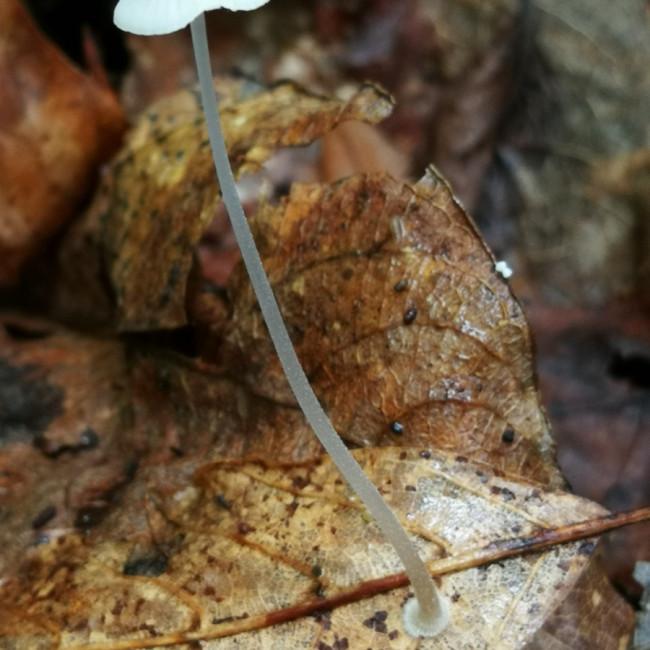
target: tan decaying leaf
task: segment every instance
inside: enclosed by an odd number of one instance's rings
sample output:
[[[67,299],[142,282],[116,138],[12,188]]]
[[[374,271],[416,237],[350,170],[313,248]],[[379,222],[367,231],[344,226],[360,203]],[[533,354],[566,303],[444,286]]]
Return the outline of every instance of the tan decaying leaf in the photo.
[[[143,538],[85,539],[74,534],[32,548],[14,575],[5,576],[0,595],[0,636],[8,649],[67,648],[101,649],[182,647],[196,641],[206,648],[312,647],[413,648],[416,642],[401,631],[400,610],[408,592],[398,559],[326,457],[308,463],[275,466],[249,460],[213,462],[197,469],[193,487],[181,481],[175,484],[153,470],[148,473],[146,504],[151,528],[148,545]],[[414,537],[419,549],[452,604],[452,625],[438,639],[421,641],[420,648],[524,648],[541,633],[554,637],[545,627],[547,619],[573,597],[571,616],[578,612],[585,628],[607,637],[598,620],[604,606],[614,612],[606,625],[614,637],[626,619],[626,608],[593,577],[577,594],[574,586],[591,571],[593,543],[576,542],[506,560],[494,552],[504,539],[527,539],[547,529],[604,514],[600,506],[565,493],[547,492],[537,484],[508,482],[485,468],[436,452],[389,448],[355,452],[359,461]],[[609,642],[597,648],[617,647]]]
[[[212,219],[219,197],[212,157],[202,114],[196,93],[187,91],[168,101],[162,101],[141,119],[115,164],[112,177],[107,180],[110,186],[104,233],[109,272],[118,300],[118,323],[121,330],[139,330],[177,327],[186,324],[186,285],[196,244]],[[252,94],[245,86],[234,104],[232,92],[224,97],[221,110],[224,131],[235,176],[258,170],[275,148],[308,144],[344,120],[355,119],[376,122],[390,114],[392,103],[386,94],[371,86],[366,86],[347,102],[311,95],[286,82],[264,93]]]
[[[337,430],[347,439],[365,446],[429,444],[486,462],[504,471],[543,482],[562,483],[552,459],[552,442],[547,422],[539,401],[531,350],[530,331],[521,308],[503,278],[494,272],[494,260],[464,210],[457,204],[443,180],[432,169],[422,181],[413,187],[383,175],[353,177],[331,186],[296,185],[280,208],[266,207],[253,221],[266,269],[303,366]],[[234,299],[232,317],[220,361],[225,368],[237,368],[254,393],[275,403],[290,404],[292,400],[247,279],[242,274],[232,287]]]
[[[26,259],[35,253],[47,238],[59,229],[77,210],[91,188],[99,167],[116,149],[125,126],[123,113],[110,89],[101,86],[73,66],[60,51],[43,36],[18,0],[4,0],[0,5],[0,85],[3,91],[0,106],[0,284],[14,284]]]

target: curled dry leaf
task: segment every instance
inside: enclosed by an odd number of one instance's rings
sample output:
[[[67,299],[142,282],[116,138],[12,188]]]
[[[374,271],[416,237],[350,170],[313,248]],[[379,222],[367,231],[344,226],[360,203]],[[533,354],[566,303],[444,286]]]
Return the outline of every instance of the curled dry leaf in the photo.
[[[506,283],[494,270],[494,261],[471,222],[440,177],[431,169],[423,181],[412,187],[383,175],[351,178],[331,186],[297,185],[280,208],[267,207],[255,218],[265,266],[303,366],[338,431],[347,439],[361,445],[428,444],[487,462],[503,471],[559,485],[561,481],[552,461],[552,444],[548,425],[539,403],[527,321]],[[253,392],[276,403],[293,402],[245,276],[231,291],[236,296],[221,363],[245,378]]]
[[[123,113],[110,89],[101,86],[75,68],[38,30],[18,0],[5,0],[0,5],[0,84],[3,90],[0,113],[0,284],[14,284],[25,260],[72,216],[86,197],[97,174],[98,166],[113,153],[125,126]]]
[[[104,237],[108,270],[118,301],[118,327],[122,330],[143,330],[178,327],[186,324],[186,285],[197,243],[213,217],[219,194],[202,112],[195,93],[188,91],[155,106],[142,119],[115,163],[109,185]],[[235,176],[258,170],[276,147],[307,145],[343,120],[356,119],[376,122],[390,114],[392,103],[386,94],[371,86],[366,86],[347,102],[311,95],[286,82],[266,92],[246,96],[250,89],[241,88],[242,94],[234,104],[232,91],[223,98],[221,110],[224,130]]]
[[[401,631],[400,610],[408,591],[399,561],[326,457],[308,463],[275,466],[249,460],[213,462],[196,470],[193,487],[153,469],[146,478],[151,541],[148,550],[105,529],[102,538],[71,535],[29,549],[22,568],[5,579],[0,596],[3,616],[0,622],[0,636],[16,650],[59,647],[91,650],[178,647],[197,641],[205,648],[231,648],[236,633],[238,647],[308,648],[317,645],[357,648],[370,647],[411,648],[414,641]],[[355,452],[359,461],[416,539],[420,551],[452,604],[452,625],[438,638],[421,642],[420,648],[561,648],[561,620],[577,620],[575,647],[616,648],[632,617],[628,609],[593,568],[592,542],[577,542],[504,560],[499,551],[544,531],[605,513],[599,506],[569,494],[546,492],[538,484],[506,481],[485,468],[439,453],[390,448]],[[604,608],[608,610],[607,625],[602,625]]]

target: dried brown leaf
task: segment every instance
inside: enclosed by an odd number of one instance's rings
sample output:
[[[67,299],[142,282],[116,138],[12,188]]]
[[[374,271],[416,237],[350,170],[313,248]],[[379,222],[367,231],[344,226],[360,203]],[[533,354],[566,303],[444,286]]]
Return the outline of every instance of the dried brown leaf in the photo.
[[[274,466],[252,461],[218,461],[198,468],[193,486],[153,469],[139,479],[146,483],[152,542],[148,553],[105,527],[103,537],[82,538],[73,534],[30,549],[17,573],[6,577],[0,595],[4,616],[0,622],[0,637],[15,650],[57,647],[96,650],[180,646],[197,641],[207,648],[230,648],[236,633],[238,647],[304,648],[347,640],[347,647],[411,648],[414,642],[401,631],[400,612],[407,590],[399,561],[326,457],[307,464]],[[488,470],[444,454],[396,449],[356,451],[357,458],[409,529],[445,593],[452,601],[452,624],[438,639],[421,641],[420,648],[523,648],[549,637],[560,637],[555,610],[580,618],[582,629],[592,632],[588,639],[608,640],[598,650],[616,647],[632,616],[607,585],[591,574],[593,543],[576,542],[483,566],[496,560],[494,540],[525,539],[570,522],[604,514],[597,505],[567,494],[546,492],[537,484],[509,482]],[[610,614],[605,625],[600,615],[605,602]],[[575,648],[590,647],[582,636]]]
[[[383,175],[351,178],[332,186],[297,185],[281,207],[264,209],[255,220],[266,268],[304,368],[338,431],[348,440],[360,445],[429,444],[487,462],[506,472],[558,485],[560,480],[553,464],[550,432],[538,398],[528,325],[520,307],[504,280],[494,270],[494,261],[465,212],[454,200],[449,188],[432,169],[424,180],[413,187]],[[232,289],[235,301],[221,363],[245,379],[252,392],[276,403],[293,403],[248,282],[242,274]]]
[[[188,91],[156,106],[141,119],[114,165],[109,194],[104,239],[111,280],[116,292],[118,305],[118,325],[121,330],[141,330],[177,327],[186,324],[186,286],[197,242],[212,219],[219,196],[212,158],[201,110],[195,93]],[[247,96],[245,87],[236,104],[226,95],[221,108],[224,131],[235,176],[258,170],[275,148],[308,144],[343,120],[360,119],[375,123],[391,111],[391,100],[375,87],[367,86],[347,102],[311,95],[286,82],[267,92]]]

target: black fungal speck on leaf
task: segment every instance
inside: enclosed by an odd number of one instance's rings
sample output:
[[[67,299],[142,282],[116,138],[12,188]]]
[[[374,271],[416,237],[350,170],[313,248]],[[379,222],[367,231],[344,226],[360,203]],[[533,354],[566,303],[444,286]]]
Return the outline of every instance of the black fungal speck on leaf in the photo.
[[[215,500],[218,505],[223,508],[227,510],[228,510],[232,509],[232,505],[227,499],[224,494],[220,493],[216,495],[215,496]]]
[[[36,529],[40,528],[49,522],[56,514],[56,507],[50,505],[43,509],[32,521],[32,527]]]
[[[98,446],[99,442],[99,437],[95,430],[89,427],[84,430],[79,438],[77,446],[78,450],[87,450],[92,449]]]
[[[399,422],[395,421],[390,424],[391,431],[396,435],[402,435],[403,433],[404,428],[402,424]]]
[[[418,314],[418,310],[414,307],[408,309],[403,316],[403,321],[405,325],[409,325],[413,323],[416,319]]]
[[[387,615],[388,615],[386,611],[377,611],[372,617],[367,619],[363,621],[363,625],[380,633],[387,634],[388,630],[386,625]]]
[[[140,553],[133,554],[129,557],[123,567],[122,572],[125,575],[134,575],[141,576],[156,577],[165,572],[168,564],[168,558],[156,549],[151,549]]]

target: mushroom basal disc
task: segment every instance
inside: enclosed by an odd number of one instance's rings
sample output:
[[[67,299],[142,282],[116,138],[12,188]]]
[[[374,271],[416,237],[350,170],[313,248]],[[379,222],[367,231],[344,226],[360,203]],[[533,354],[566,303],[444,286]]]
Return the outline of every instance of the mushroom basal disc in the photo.
[[[122,30],[142,35],[166,34],[182,29],[203,12],[214,9],[223,8],[234,11],[239,10],[252,10],[266,4],[269,0],[119,0],[114,12],[114,22]]]

